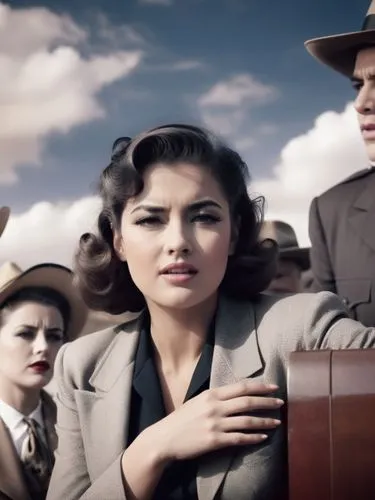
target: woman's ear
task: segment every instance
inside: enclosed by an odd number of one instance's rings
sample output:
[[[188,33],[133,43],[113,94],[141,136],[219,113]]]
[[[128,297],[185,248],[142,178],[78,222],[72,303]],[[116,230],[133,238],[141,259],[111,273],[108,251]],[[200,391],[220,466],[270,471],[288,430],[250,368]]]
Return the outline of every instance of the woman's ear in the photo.
[[[124,248],[123,239],[120,231],[115,230],[113,233],[113,245],[115,252],[120,261],[126,262],[126,257]]]
[[[231,231],[231,238],[229,248],[229,256],[233,255],[235,253],[239,236],[240,228],[240,217],[238,217],[233,221]]]

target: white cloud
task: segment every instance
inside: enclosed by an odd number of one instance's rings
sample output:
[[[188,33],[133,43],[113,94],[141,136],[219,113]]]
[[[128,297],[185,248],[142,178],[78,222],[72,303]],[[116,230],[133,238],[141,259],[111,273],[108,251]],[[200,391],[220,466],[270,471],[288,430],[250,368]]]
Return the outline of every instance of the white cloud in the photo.
[[[87,33],[72,20],[69,16],[63,15],[57,15],[44,7],[36,7],[24,9],[13,9],[0,1],[0,48],[2,56],[7,55],[15,57],[25,57],[29,55],[57,43],[77,43],[83,41],[87,38]]]
[[[79,44],[90,36],[69,17],[58,15],[44,8],[13,9],[0,2],[0,113],[2,124],[0,131],[0,183],[12,183],[17,181],[17,166],[24,163],[39,165],[46,139],[51,132],[66,133],[74,127],[105,116],[105,112],[98,99],[98,95],[102,88],[128,75],[140,64],[142,54],[139,50],[127,51],[113,51],[105,55],[101,54],[84,57],[79,50]]]
[[[279,163],[273,168],[273,177],[256,180],[251,187],[251,193],[265,194],[267,205],[266,218],[278,218],[290,223],[295,227],[301,244],[309,244],[308,231],[308,214],[309,206],[313,197],[320,194],[324,191],[353,173],[368,165],[368,161],[360,134],[353,106],[350,102],[342,113],[328,111],[318,116],[312,129],[288,142],[281,152]]]
[[[96,222],[96,218],[100,209],[100,200],[96,197],[87,197],[71,203],[61,203],[55,204],[44,202],[38,203],[31,207],[29,211],[19,215],[11,215],[10,219],[1,239],[0,252],[0,264],[10,260],[15,262],[24,268],[43,262],[55,262],[71,267],[73,254],[77,246],[79,238],[84,232],[94,230]]]
[[[232,107],[261,104],[275,98],[278,94],[276,88],[270,85],[266,85],[258,81],[249,74],[239,74],[228,80],[216,83],[213,87],[200,97],[199,104],[204,107],[208,106]]]
[[[207,110],[202,110],[201,115],[203,121],[206,127],[211,130],[214,131],[222,136],[231,136],[235,131],[240,130],[244,120],[246,114],[243,109],[237,109],[225,110],[211,108]]]
[[[275,100],[279,94],[278,89],[274,86],[265,84],[257,80],[251,75],[246,73],[236,75],[226,80],[220,81],[215,84],[206,92],[198,98],[198,107],[203,123],[209,128],[221,135],[229,137],[232,141],[236,142],[240,141],[242,144],[239,148],[241,151],[248,150],[251,139],[253,145],[255,141],[253,132],[243,136],[247,128],[246,123],[251,115],[251,110],[256,106],[264,105]],[[263,129],[259,129],[258,134],[264,135]],[[243,147],[245,140],[247,143],[246,147]]]

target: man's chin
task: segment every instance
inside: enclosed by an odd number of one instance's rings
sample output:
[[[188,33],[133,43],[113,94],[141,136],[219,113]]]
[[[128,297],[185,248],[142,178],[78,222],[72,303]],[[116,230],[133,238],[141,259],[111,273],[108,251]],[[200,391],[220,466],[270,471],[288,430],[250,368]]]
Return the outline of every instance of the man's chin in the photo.
[[[371,164],[375,165],[375,140],[370,142],[370,141],[366,143],[366,151]]]

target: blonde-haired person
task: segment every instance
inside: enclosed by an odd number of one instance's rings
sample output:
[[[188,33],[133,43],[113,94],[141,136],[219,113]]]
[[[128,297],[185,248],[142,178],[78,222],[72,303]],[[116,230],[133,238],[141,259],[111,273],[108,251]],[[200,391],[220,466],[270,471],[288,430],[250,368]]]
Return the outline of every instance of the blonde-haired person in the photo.
[[[55,429],[56,417],[56,407],[52,399],[43,389],[52,378],[55,358],[60,347],[66,342],[75,339],[86,321],[87,309],[72,284],[72,273],[68,268],[54,264],[43,264],[32,267],[24,272],[14,263],[7,262],[0,269],[0,500],[40,500],[45,498],[49,480],[54,461],[53,454],[57,444]]]
[[[189,125],[167,125],[143,133],[131,140],[124,138],[116,141],[111,162],[101,175],[100,192],[103,204],[96,234],[86,234],[81,238],[76,260],[77,282],[85,300],[91,308],[117,314],[127,311],[143,311],[136,319],[118,327],[106,329],[62,347],[56,361],[58,419],[57,428],[59,443],[48,495],[48,500],[147,500],[269,500],[285,498],[287,478],[286,427],[282,407],[287,398],[286,376],[289,352],[298,349],[358,348],[375,346],[375,332],[348,318],[340,300],[333,293],[299,294],[282,298],[263,294],[275,272],[278,249],[273,241],[258,242],[262,218],[262,205],[251,199],[248,193],[248,169],[238,154],[207,131]]]

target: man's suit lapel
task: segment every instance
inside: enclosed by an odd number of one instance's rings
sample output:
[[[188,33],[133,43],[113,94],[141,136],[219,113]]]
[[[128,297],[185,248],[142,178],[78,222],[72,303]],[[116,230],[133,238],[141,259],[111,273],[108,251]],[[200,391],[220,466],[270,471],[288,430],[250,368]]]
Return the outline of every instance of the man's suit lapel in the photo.
[[[215,342],[211,373],[210,386],[212,388],[234,383],[244,378],[254,376],[264,368],[257,341],[254,308],[247,303],[239,303],[223,298],[220,301],[216,322]],[[208,455],[201,460],[197,477],[198,496],[200,500],[213,500],[229,468],[236,451],[224,450],[212,455]]]
[[[20,461],[10,435],[1,418],[0,419],[0,498],[2,493],[8,496],[12,500],[29,500],[30,498],[26,488]]]
[[[95,392],[79,390],[75,393],[80,418],[83,437],[85,444],[88,469],[92,480],[98,477],[123,451],[127,442],[128,426],[135,353],[138,341],[140,324],[140,318],[119,330],[99,362],[89,382],[94,387]]]
[[[374,229],[375,207],[375,174],[371,174],[367,179],[365,186],[353,204],[349,211],[349,221],[354,229],[366,243],[368,245],[375,251],[375,233]]]

